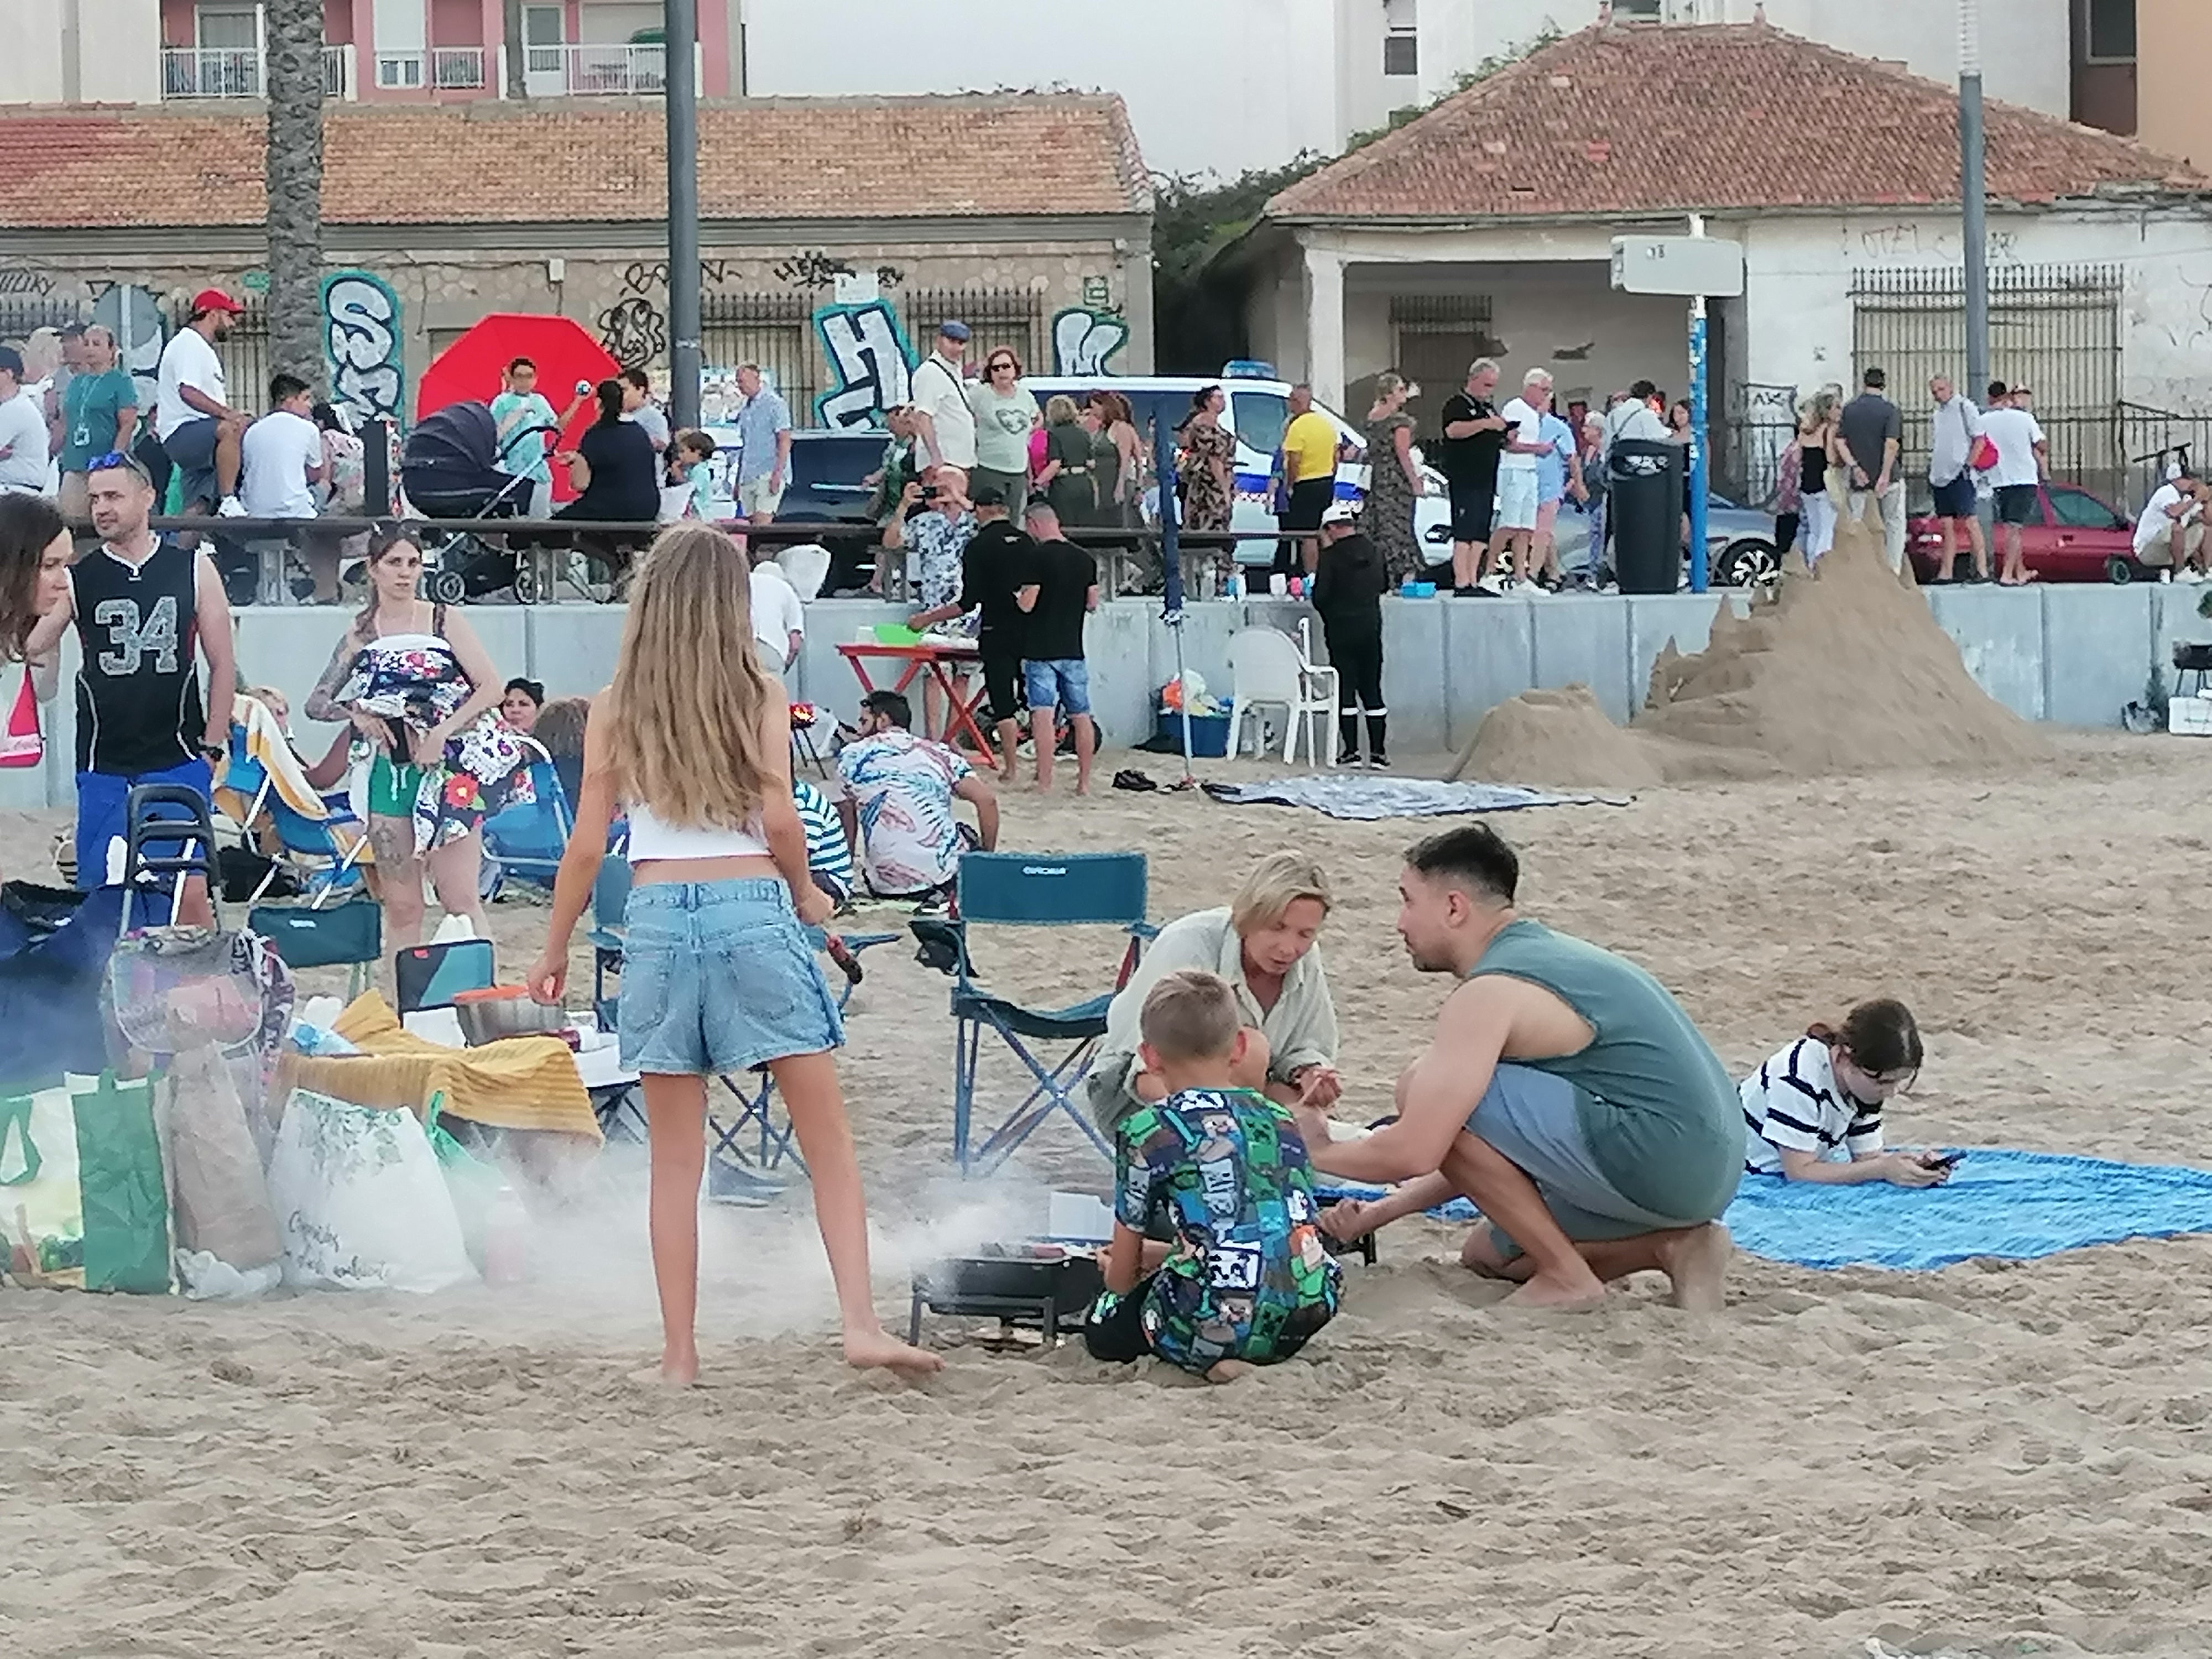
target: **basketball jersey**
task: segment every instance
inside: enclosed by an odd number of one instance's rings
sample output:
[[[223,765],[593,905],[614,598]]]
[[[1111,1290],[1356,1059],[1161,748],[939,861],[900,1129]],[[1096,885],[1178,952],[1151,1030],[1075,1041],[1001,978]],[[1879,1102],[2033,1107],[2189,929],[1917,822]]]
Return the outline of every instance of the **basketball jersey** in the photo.
[[[194,757],[205,729],[197,665],[197,556],[163,538],[143,564],[133,566],[102,544],[70,568],[74,614],[82,656],[76,686],[76,769],[129,777],[166,769]]]

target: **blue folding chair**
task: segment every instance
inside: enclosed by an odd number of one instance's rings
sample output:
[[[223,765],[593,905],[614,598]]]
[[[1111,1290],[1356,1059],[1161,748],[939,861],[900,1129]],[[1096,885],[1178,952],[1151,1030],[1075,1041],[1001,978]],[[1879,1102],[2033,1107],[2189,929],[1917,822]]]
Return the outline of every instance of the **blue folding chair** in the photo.
[[[263,763],[247,750],[244,726],[234,721],[228,734],[228,749],[222,787],[246,803],[240,825],[248,838],[264,813],[276,836],[283,859],[301,878],[301,894],[317,901],[362,886],[361,863],[369,850],[365,825],[354,817],[342,793],[323,797],[331,815],[322,821],[305,817],[285,801]],[[276,878],[275,863],[248,901],[258,902]]]
[[[969,852],[960,860],[952,917],[916,919],[909,925],[922,945],[922,957],[952,976],[951,1012],[956,1022],[953,1154],[963,1174],[987,1173],[999,1165],[1054,1113],[1064,1113],[1101,1154],[1111,1158],[1113,1150],[1074,1098],[1107,1028],[1107,1007],[1136,967],[1144,943],[1158,932],[1146,922],[1147,867],[1145,854],[1133,853],[1054,854]],[[1111,990],[1061,1009],[1038,1009],[994,994],[978,982],[969,946],[969,929],[978,923],[1037,927],[1105,925],[1121,927],[1129,937]],[[1034,1079],[1025,1097],[976,1149],[970,1146],[982,1042],[987,1032],[997,1034]],[[1058,1061],[1048,1064],[1030,1045],[1067,1043]]]
[[[739,1107],[734,1118],[709,1110],[707,1130],[714,1139],[708,1157],[722,1154],[756,1173],[770,1170],[787,1158],[804,1174],[806,1167],[796,1147],[794,1128],[787,1119],[779,1123],[772,1111],[775,1080],[764,1066],[750,1073],[744,1082],[726,1075],[719,1079]],[[611,854],[604,860],[593,890],[592,927],[586,938],[593,951],[594,975],[593,1016],[603,1031],[617,1030],[626,908],[632,884],[630,866],[625,859]],[[896,939],[896,933],[843,935],[843,942],[854,958],[867,949]],[[848,1004],[856,982],[848,977],[836,999],[841,1012]],[[810,929],[818,950],[827,942],[825,933]]]
[[[542,746],[526,738],[523,743],[538,756],[528,765],[535,798],[532,802],[508,807],[485,821],[483,828],[485,848],[497,860],[502,872],[550,883],[556,875],[568,844],[573,823],[571,807],[553,761]]]

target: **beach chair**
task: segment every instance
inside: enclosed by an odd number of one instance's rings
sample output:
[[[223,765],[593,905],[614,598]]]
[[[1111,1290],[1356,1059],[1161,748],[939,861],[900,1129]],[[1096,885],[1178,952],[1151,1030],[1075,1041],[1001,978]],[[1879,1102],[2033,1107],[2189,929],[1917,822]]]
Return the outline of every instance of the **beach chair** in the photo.
[[[771,1171],[787,1158],[804,1174],[806,1168],[796,1147],[793,1128],[787,1117],[779,1121],[774,1109],[774,1079],[764,1066],[738,1079],[723,1075],[718,1081],[737,1104],[734,1115],[709,1107],[707,1128],[710,1137],[709,1158],[723,1155],[750,1173]],[[627,860],[611,854],[604,860],[593,890],[592,927],[586,938],[593,951],[593,1010],[601,1030],[618,1030],[619,983],[624,950],[624,921],[632,873]],[[896,939],[897,934],[880,933],[843,935],[843,943],[855,958],[864,951]],[[836,999],[841,1012],[848,1006],[858,981],[848,976]],[[814,929],[818,949],[826,944],[826,935]]]
[[[573,822],[571,806],[552,758],[542,744],[526,736],[520,740],[533,757],[528,765],[535,797],[532,802],[510,806],[485,821],[483,827],[485,848],[497,861],[501,872],[550,884],[567,848]]]
[[[276,838],[282,860],[299,877],[303,895],[316,899],[362,884],[361,867],[371,861],[365,825],[352,815],[343,797],[325,797],[314,790],[270,711],[255,699],[240,696],[230,729],[228,745],[216,787],[217,800],[250,840],[264,822]],[[274,863],[247,902],[258,902],[276,878]]]
[[[970,852],[960,860],[952,916],[916,918],[910,925],[927,959],[953,978],[951,1009],[956,1024],[953,1153],[964,1175],[994,1170],[1054,1113],[1065,1114],[1103,1157],[1113,1151],[1075,1097],[1107,1027],[1108,1005],[1136,967],[1144,943],[1158,931],[1146,923],[1147,866],[1145,854],[1134,853],[1050,854]],[[1056,1009],[1036,1008],[994,994],[978,981],[969,947],[969,929],[980,924],[1051,927],[1098,924],[1122,928],[1128,939],[1110,989],[1080,1002]],[[977,1147],[971,1145],[981,1049],[986,1034],[994,1034],[1018,1058],[1033,1082],[1025,1096]],[[1035,1047],[1065,1044],[1056,1061],[1040,1057]]]

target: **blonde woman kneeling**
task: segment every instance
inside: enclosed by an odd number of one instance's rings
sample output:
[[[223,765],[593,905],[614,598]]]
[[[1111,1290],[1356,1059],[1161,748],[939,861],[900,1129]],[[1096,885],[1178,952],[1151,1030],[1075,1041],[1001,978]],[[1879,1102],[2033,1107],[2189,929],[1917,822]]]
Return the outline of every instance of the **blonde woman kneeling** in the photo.
[[[706,526],[678,526],[655,539],[633,589],[613,684],[592,703],[573,833],[557,878],[547,945],[528,981],[539,1002],[560,1005],[572,931],[590,899],[613,817],[627,811],[633,872],[618,1024],[622,1066],[641,1073],[650,1135],[652,1254],[665,1330],[662,1379],[687,1385],[696,1378],[697,1205],[705,1163],[706,1080],[766,1064],[786,1102],[805,1160],[839,1304],[846,1358],[855,1366],[935,1371],[940,1360],[884,1333],[871,1300],[865,1200],[834,1056],[843,1030],[805,929],[828,919],[831,903],[811,880],[789,770],[789,709],[784,689],[763,672],[752,651],[747,565],[724,533]]]

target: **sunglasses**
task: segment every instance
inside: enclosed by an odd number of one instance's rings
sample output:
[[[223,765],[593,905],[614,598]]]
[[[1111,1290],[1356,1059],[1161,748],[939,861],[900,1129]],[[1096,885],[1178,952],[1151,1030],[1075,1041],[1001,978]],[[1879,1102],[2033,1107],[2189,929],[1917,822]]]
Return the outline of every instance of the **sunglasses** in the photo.
[[[987,372],[994,373],[1001,369],[1011,371],[1018,371],[1018,365],[1011,360],[994,360],[987,365]]]
[[[124,452],[112,451],[89,460],[86,469],[88,475],[118,470],[129,471],[141,481],[150,484],[150,477],[144,467],[134,456]]]

